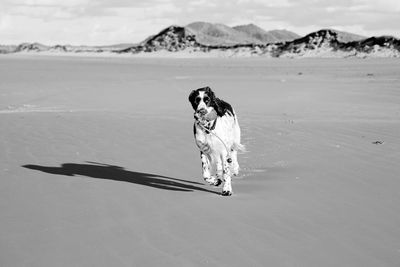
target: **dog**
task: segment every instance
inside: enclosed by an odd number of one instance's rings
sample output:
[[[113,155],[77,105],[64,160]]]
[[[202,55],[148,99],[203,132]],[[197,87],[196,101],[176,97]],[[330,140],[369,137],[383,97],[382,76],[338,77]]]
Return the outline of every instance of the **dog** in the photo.
[[[241,143],[241,132],[235,111],[230,104],[216,97],[214,92],[208,86],[191,91],[188,99],[194,110],[194,117],[195,121],[193,127],[195,142],[200,150],[201,161],[202,165],[202,174],[205,181],[209,184],[214,186],[218,186],[223,183],[222,196],[231,196],[233,192],[231,178],[232,174],[236,176],[239,174],[239,166],[237,158],[237,151],[244,151],[244,147]]]

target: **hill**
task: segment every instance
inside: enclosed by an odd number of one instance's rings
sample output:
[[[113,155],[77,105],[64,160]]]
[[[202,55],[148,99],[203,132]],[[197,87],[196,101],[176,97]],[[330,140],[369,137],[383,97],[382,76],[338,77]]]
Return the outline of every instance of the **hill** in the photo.
[[[373,37],[367,38],[356,34],[329,29],[323,29],[309,34],[303,37],[297,38],[297,34],[284,30],[266,31],[253,24],[236,26],[232,28],[222,24],[215,24],[204,22],[195,22],[183,27],[175,25],[170,26],[147,38],[138,44],[123,44],[107,46],[78,46],[64,45],[48,46],[37,43],[25,43],[15,46],[9,45],[0,47],[0,53],[33,52],[39,53],[43,52],[76,53],[84,52],[91,53],[98,53],[139,54],[143,55],[155,52],[182,52],[184,56],[194,57],[200,55],[232,57],[240,56],[291,57],[347,57],[351,56],[362,57],[372,56],[389,57],[400,57],[400,40],[390,36]]]
[[[213,24],[205,22],[195,22],[185,26],[196,35],[196,40],[200,43],[207,45],[224,45],[245,44],[258,42],[258,40],[252,37],[247,34],[242,32],[223,24]]]
[[[285,30],[278,30],[266,31],[256,25],[252,24],[249,24],[245,25],[239,25],[232,28],[236,30],[242,32],[251,37],[258,40],[261,43],[274,43],[290,41],[300,37],[300,36],[295,33]]]

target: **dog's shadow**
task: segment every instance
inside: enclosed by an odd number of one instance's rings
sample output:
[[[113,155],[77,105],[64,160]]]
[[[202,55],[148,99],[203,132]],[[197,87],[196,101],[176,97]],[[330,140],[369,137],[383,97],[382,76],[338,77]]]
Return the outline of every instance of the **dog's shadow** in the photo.
[[[23,165],[22,167],[34,170],[36,170],[52,174],[69,176],[80,175],[100,179],[104,179],[125,182],[167,190],[178,191],[202,191],[216,194],[216,192],[200,187],[203,184],[196,182],[169,177],[160,175],[140,172],[128,171],[121,167],[112,165],[103,164],[92,162],[87,162],[87,164],[65,163],[58,167],[53,167],[37,165]]]

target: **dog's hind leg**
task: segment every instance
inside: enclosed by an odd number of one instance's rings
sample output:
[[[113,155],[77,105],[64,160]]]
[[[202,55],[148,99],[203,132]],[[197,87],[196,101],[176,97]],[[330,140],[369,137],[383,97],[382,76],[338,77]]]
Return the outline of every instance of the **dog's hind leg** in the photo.
[[[214,186],[218,186],[222,183],[221,179],[219,179],[213,176],[211,176],[211,168],[210,159],[207,155],[202,152],[201,153],[202,169],[203,179],[209,184]]]
[[[232,174],[235,176],[237,176],[239,173],[239,168],[240,170],[239,164],[237,158],[237,152],[236,150],[232,150],[231,153],[232,164],[231,166],[232,170]]]
[[[228,196],[232,195],[231,175],[231,167],[229,163],[228,162],[226,157],[222,157],[223,167],[223,175],[224,183],[222,191],[222,196]]]

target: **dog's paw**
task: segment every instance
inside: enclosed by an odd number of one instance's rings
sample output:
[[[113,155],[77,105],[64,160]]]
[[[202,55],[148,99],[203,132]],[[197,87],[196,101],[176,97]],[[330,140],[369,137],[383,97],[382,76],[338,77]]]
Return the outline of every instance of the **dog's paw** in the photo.
[[[204,178],[205,181],[209,184],[213,186],[218,186],[222,184],[222,180],[214,177],[210,177],[208,178]]]
[[[218,186],[222,184],[222,180],[220,179],[216,179],[215,183],[213,185],[218,187]]]
[[[221,195],[224,196],[231,196],[232,194],[232,188],[230,180],[228,181],[225,180],[225,182],[223,186],[222,193]]]
[[[228,191],[224,190],[223,190],[221,194],[223,196],[231,196],[232,195],[232,191],[226,190]]]

